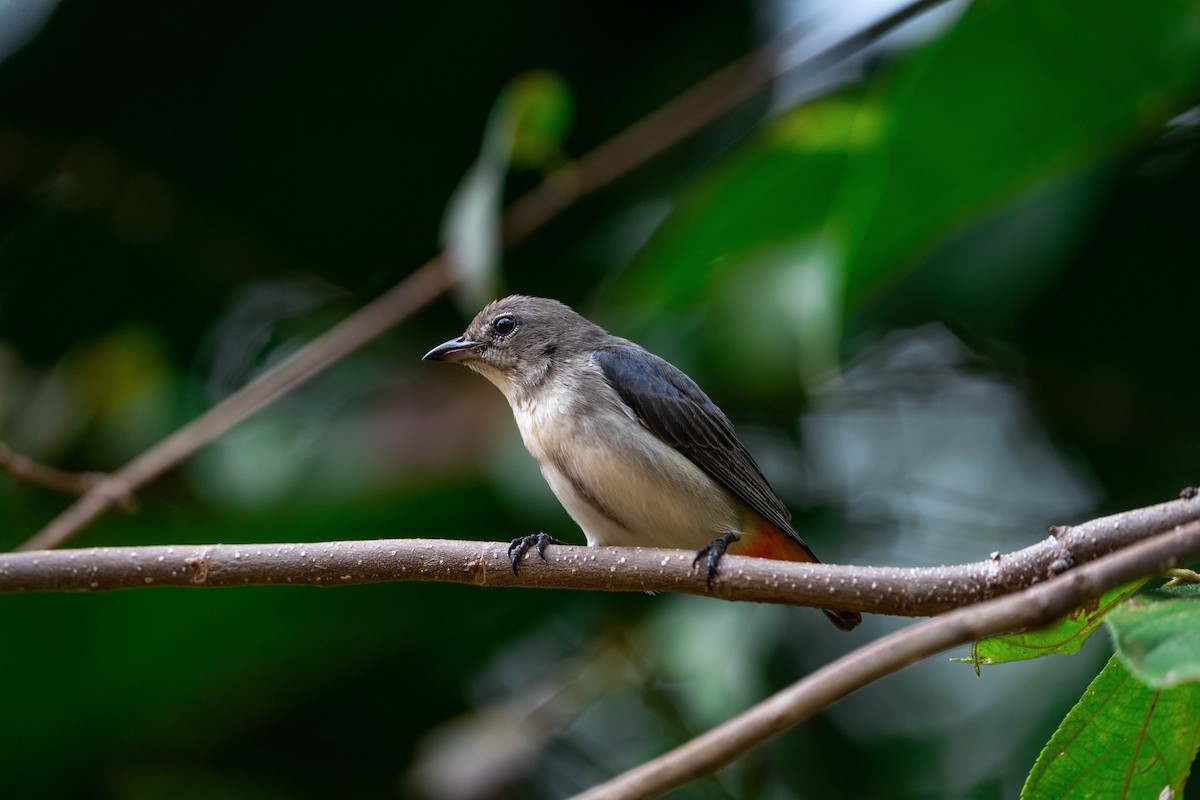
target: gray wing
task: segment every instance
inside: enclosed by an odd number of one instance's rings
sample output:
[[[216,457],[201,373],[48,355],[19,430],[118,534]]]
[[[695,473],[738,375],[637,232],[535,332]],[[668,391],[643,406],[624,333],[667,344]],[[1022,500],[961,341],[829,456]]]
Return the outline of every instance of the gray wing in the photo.
[[[598,349],[593,356],[606,380],[645,428],[674,448],[768,522],[811,552],[791,526],[789,511],[777,497],[752,457],[738,439],[730,421],[692,379],[668,362],[631,343],[621,343]]]

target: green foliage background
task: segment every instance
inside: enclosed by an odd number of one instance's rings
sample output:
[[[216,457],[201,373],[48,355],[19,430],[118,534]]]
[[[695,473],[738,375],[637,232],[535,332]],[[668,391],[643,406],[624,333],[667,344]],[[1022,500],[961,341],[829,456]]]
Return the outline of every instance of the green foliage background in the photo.
[[[1182,0],[1135,4],[997,0],[943,13],[944,31],[875,51],[862,76],[798,105],[809,86],[759,99],[562,217],[503,259],[510,289],[557,297],[687,369],[733,418],[815,549],[831,562],[926,564],[971,560],[1033,542],[1046,526],[1162,500],[1198,478],[1200,373],[1193,368],[1197,267],[1197,99],[1200,94],[1200,10]],[[552,67],[574,95],[572,131],[547,163],[581,154],[756,44],[786,7],[696,2],[471,3],[452,6],[364,2],[341,6],[64,1],[32,40],[0,63],[0,442],[66,469],[105,470],[119,465],[405,275],[436,251],[446,203],[473,162],[500,89],[529,68]],[[843,637],[812,613],[693,599],[400,585],[336,589],[150,590],[91,596],[10,596],[0,599],[0,675],[6,688],[0,737],[0,797],[217,797],[564,796],[667,748],[898,623],[876,619]],[[326,540],[404,535],[504,539],[537,529],[579,539],[522,450],[501,397],[476,377],[417,359],[464,326],[462,310],[444,301],[258,415],[144,492],[137,516],[109,515],[80,544]],[[931,661],[871,688],[679,797],[1014,797],[1054,729],[1110,655],[1099,635],[1077,654],[984,670]],[[0,476],[0,546],[14,546],[63,509],[64,499]],[[511,197],[540,178],[525,168],[507,177]]]

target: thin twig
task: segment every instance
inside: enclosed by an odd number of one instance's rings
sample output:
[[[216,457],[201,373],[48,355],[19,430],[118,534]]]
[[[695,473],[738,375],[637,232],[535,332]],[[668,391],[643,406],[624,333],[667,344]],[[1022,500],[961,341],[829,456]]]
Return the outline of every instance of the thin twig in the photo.
[[[693,553],[679,550],[551,546],[544,560],[527,558],[519,575],[512,572],[505,544],[477,541],[406,539],[271,544],[122,547],[0,554],[0,592],[104,590],[150,586],[345,585],[391,581],[434,581],[498,586],[620,591],[684,592],[736,600],[789,604],[908,616],[932,615],[1020,590],[1065,570],[1184,524],[1200,521],[1200,499],[1192,497],[1102,518],[1071,527],[1055,529],[1054,535],[1020,551],[964,565],[912,568],[804,564],[727,555],[713,591],[693,565]]]
[[[583,197],[607,185],[696,132],[767,86],[775,74],[769,67],[779,45],[774,42],[724,68],[600,146],[513,203],[502,220],[504,245],[508,248],[527,237]],[[288,360],[235,393],[113,473],[112,477],[132,494],[282,394],[298,386],[437,298],[453,284],[453,274],[443,252],[409,275],[396,286],[302,348]],[[103,514],[115,501],[111,493],[98,488],[88,492],[17,549],[25,551],[59,547]],[[795,65],[792,69],[821,69],[946,0],[915,0],[874,23],[827,46]]]
[[[937,653],[1004,631],[1047,625],[1109,589],[1144,576],[1157,574],[1200,557],[1200,523],[1192,523],[1108,555],[1016,594],[950,612],[874,641],[831,663],[726,722],[667,753],[577,796],[575,800],[631,800],[654,797],[718,770],[766,740],[794,726],[857,689]]]
[[[94,472],[71,472],[40,463],[20,453],[16,453],[4,443],[0,441],[0,469],[20,480],[54,491],[79,496],[100,488],[114,495],[114,502],[125,510],[131,512],[136,511],[136,497],[107,474]]]

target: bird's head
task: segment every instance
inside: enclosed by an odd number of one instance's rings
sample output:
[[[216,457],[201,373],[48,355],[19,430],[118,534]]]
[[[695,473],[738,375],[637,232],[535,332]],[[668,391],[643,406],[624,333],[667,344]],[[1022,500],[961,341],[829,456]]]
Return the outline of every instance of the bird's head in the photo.
[[[435,347],[424,356],[424,360],[459,362],[484,376],[495,385],[511,400],[527,395],[541,385],[557,364],[589,352],[606,335],[605,331],[557,300],[517,295],[490,302],[470,323],[463,335]]]

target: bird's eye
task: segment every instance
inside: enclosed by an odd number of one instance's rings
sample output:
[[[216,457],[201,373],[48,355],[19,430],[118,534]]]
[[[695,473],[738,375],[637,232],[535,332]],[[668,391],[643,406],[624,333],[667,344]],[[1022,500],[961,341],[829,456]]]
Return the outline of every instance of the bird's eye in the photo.
[[[515,318],[507,314],[496,319],[493,324],[493,328],[497,335],[502,336],[507,336],[512,334],[515,330],[517,326]]]

